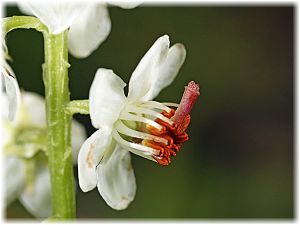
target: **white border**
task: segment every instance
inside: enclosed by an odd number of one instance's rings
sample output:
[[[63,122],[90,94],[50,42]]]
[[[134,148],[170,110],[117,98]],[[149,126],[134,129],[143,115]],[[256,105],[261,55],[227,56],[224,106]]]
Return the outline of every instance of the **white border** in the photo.
[[[299,199],[299,171],[300,167],[299,164],[300,154],[298,153],[299,139],[299,134],[298,130],[300,122],[298,118],[299,108],[299,80],[298,76],[299,68],[299,55],[298,55],[300,48],[298,43],[299,39],[299,8],[298,1],[294,1],[288,0],[284,1],[276,0],[266,0],[262,1],[258,0],[253,1],[239,0],[233,0],[229,1],[223,0],[204,0],[206,1],[192,0],[185,1],[179,0],[166,1],[155,0],[149,1],[143,1],[144,5],[195,5],[230,6],[234,5],[245,6],[249,5],[250,6],[254,5],[261,6],[275,6],[295,5],[294,20],[295,23],[294,28],[294,74],[295,78],[294,89],[295,90],[294,95],[295,100],[294,123],[295,126],[294,131],[294,173],[294,220],[285,220],[275,219],[271,220],[265,219],[236,219],[232,220],[228,219],[224,220],[212,219],[182,220],[178,219],[174,220],[123,220],[122,223],[129,223],[140,224],[144,223],[155,224],[160,224],[165,223],[172,224],[177,223],[184,224],[188,223],[193,224],[255,224],[299,224]],[[1,206],[0,215],[0,222],[5,224],[9,222],[4,218],[3,187],[3,174],[1,169],[0,176],[0,208]],[[80,220],[79,223],[115,224],[122,222],[119,220],[115,221],[98,219],[100,220]],[[16,3],[20,1],[26,1],[24,0],[2,0],[0,3],[1,10],[0,11],[0,18],[2,18],[3,12],[3,5],[7,3]],[[9,223],[16,224],[27,224],[36,223],[36,222],[25,220],[10,220]],[[0,111],[2,107],[2,91],[0,91]],[[0,136],[3,137],[2,123],[0,121]],[[3,165],[2,155],[1,153],[0,161],[0,165]],[[120,2],[120,0],[112,0],[108,2]],[[2,142],[0,138],[0,149],[2,149]],[[2,87],[1,80],[0,78],[0,86]],[[47,0],[39,0],[43,2]],[[71,224],[70,222],[63,224]],[[76,1],[78,0],[71,0]]]
[[[3,185],[1,185],[0,186],[0,220],[2,223],[2,219],[4,216],[4,210]],[[0,163],[1,167],[0,178],[1,184],[3,183],[4,178],[2,170],[3,161],[2,152],[0,152]],[[2,113],[2,107],[4,103],[3,102],[3,93],[2,88],[1,89],[0,92],[0,115],[3,116]],[[4,132],[2,123],[2,119],[0,119],[0,137],[4,137],[3,136]],[[0,18],[4,17],[3,16],[3,8],[1,2],[0,5]],[[0,138],[0,150],[4,149],[3,148],[3,142],[2,138]],[[3,53],[4,52],[0,51],[0,59],[2,59],[4,58]],[[2,83],[3,79],[1,74],[0,77],[0,88],[1,86],[2,87]],[[0,37],[2,37],[2,29],[0,29]],[[1,18],[0,20],[1,22]]]

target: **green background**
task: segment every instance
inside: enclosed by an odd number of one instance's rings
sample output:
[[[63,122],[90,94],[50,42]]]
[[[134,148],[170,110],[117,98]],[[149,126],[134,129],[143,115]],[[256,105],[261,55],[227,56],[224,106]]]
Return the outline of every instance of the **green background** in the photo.
[[[186,46],[187,58],[178,76],[172,85],[162,91],[156,100],[160,101],[179,102],[185,85],[192,79],[201,85],[201,95],[191,114],[192,120],[189,130],[190,139],[167,168],[133,155],[132,160],[137,182],[137,191],[135,199],[126,211],[115,211],[108,207],[96,189],[85,194],[77,187],[77,215],[81,218],[253,218],[294,218],[294,161],[293,157],[294,137],[293,114],[294,88],[293,78],[294,55],[294,10],[293,6],[287,7],[220,7],[196,6],[162,6],[140,7],[130,10],[110,7],[109,11],[112,22],[112,29],[108,38],[92,55],[85,59],[76,59],[70,55],[70,87],[72,99],[86,99],[96,70],[100,67],[112,68],[127,84],[132,72],[143,55],[156,39],[163,34],[168,34],[172,44],[180,42]],[[17,30],[8,34],[7,41],[10,54],[13,58],[12,66],[17,76],[20,85],[24,90],[37,92],[43,95],[43,89],[41,64],[43,63],[43,36],[33,30]],[[32,218],[17,200],[6,209],[7,218]],[[76,119],[85,124],[88,136],[96,130],[91,125],[89,116],[76,115]],[[16,7],[9,6],[4,9],[8,16],[21,14]]]

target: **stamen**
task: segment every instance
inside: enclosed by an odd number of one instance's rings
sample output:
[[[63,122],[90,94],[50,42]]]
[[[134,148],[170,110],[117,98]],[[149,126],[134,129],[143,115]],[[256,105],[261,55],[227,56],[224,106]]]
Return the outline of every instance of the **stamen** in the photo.
[[[165,105],[162,103],[161,103],[154,101],[148,101],[140,103],[141,106],[145,108],[158,109],[169,112],[171,111],[171,107],[170,109],[167,105]]]
[[[189,115],[190,112],[195,102],[200,94],[199,89],[199,85],[194,82],[195,81],[190,81],[186,87],[181,100],[180,104],[175,113],[174,117],[170,118],[177,124],[181,124],[184,120],[187,115]]]
[[[144,114],[152,116],[156,118],[158,118],[170,124],[171,126],[174,122],[173,121],[159,113],[150,109],[141,108],[133,106],[127,106],[126,109],[126,111],[134,113]]]
[[[179,104],[175,103],[174,103],[164,102],[166,103],[161,103],[167,106],[173,107],[177,107],[175,108],[179,107]]]
[[[149,125],[154,127],[158,129],[159,130],[163,129],[163,127],[161,125],[154,121],[150,119],[135,115],[125,112],[126,113],[121,113],[120,118],[122,120],[134,121],[138,122],[142,122],[146,124],[150,124]]]
[[[127,146],[127,147],[142,151],[144,155],[158,155],[159,153],[159,151],[150,147],[145,146],[140,144],[134,143],[132,143],[123,139],[118,133],[116,130],[113,130],[112,134],[115,140],[122,145]]]
[[[160,137],[168,140],[168,144],[159,143],[152,140],[142,140],[142,144],[157,150],[159,151],[159,155],[155,155],[151,156],[156,160],[156,162],[162,165],[168,165],[171,161],[171,157],[176,155],[176,153],[180,150],[182,143],[188,140],[188,136],[185,130],[187,127],[190,120],[188,115],[182,124],[178,124],[170,125],[164,121],[160,120],[158,117],[155,121],[165,128],[163,133],[161,130],[157,130],[155,127],[147,126],[147,129],[149,133]],[[174,109],[169,113],[164,110],[161,114],[168,118],[174,116],[175,111]]]
[[[124,135],[140,139],[152,140],[156,142],[162,143],[166,145],[168,144],[168,140],[165,139],[157,136],[142,132],[134,130],[128,127],[122,122],[120,120],[116,123],[115,127],[119,133],[124,134]]]
[[[123,146],[121,147],[133,153],[134,154],[145,158],[156,162],[156,161],[152,155],[148,155],[144,154],[145,153],[139,150],[134,149],[126,146]]]

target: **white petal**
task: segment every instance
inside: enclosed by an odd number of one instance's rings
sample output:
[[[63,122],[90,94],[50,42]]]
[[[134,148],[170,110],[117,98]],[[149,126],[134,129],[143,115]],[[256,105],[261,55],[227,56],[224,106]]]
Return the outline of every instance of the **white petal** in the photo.
[[[1,110],[0,108],[2,119],[1,118],[0,129],[0,137],[1,135],[0,144],[0,152],[2,148],[5,152],[5,147],[14,137],[14,131],[15,123],[12,122],[8,120],[8,100],[6,95],[2,93],[0,93],[0,98]]]
[[[107,162],[102,164],[98,164],[97,171],[98,182],[97,186],[100,193],[103,198],[110,207],[117,210],[121,210],[127,208],[130,202],[134,199],[136,191],[136,183],[134,174],[133,169],[131,163],[130,153],[117,145],[111,156]]]
[[[86,7],[86,3],[82,2],[74,1],[75,2],[69,1],[65,1],[53,0],[51,1],[34,1],[26,2],[27,6],[22,5],[21,7],[27,12],[31,11],[31,13],[40,19],[49,29],[50,33],[54,34],[58,34],[69,28],[72,24],[80,15],[82,11]]]
[[[73,163],[76,164],[77,164],[78,159],[78,155],[80,148],[86,139],[87,138],[86,135],[85,129],[83,125],[75,120],[74,118],[72,121],[72,149]]]
[[[142,3],[139,1],[126,0],[124,1],[114,2],[110,2],[110,4],[118,6],[125,9],[131,9],[136,7]]]
[[[125,103],[125,97],[123,89],[126,85],[121,78],[116,75],[112,70],[104,69],[99,69],[96,73],[95,77],[90,89],[89,98],[90,115],[93,126],[97,128],[104,127],[112,127],[113,123],[117,120],[122,109]]]
[[[22,99],[21,106],[20,110],[21,108],[20,114],[17,119],[20,120],[19,123],[26,122],[32,125],[34,125],[40,127],[46,127],[46,119],[45,102],[43,97],[35,93],[31,92],[27,92],[23,91],[21,94],[21,101]]]
[[[132,75],[129,85],[129,92],[128,97],[129,101],[147,101],[152,99],[157,96],[161,89],[169,85],[173,81],[177,74],[185,58],[186,52],[184,46],[180,44],[176,44],[169,49],[169,38],[166,34],[157,40],[152,46],[141,60]]]
[[[22,13],[29,15],[32,15],[32,12],[30,7],[26,1],[20,1],[16,4],[18,4],[18,7]]]
[[[109,146],[111,142],[111,130],[107,130],[101,129],[92,134],[83,144],[79,152],[78,159],[78,176],[80,188],[85,192],[89,191],[96,187],[97,182],[96,167],[104,156],[108,150]]]
[[[0,111],[1,113],[2,122],[3,126],[1,127],[0,125],[0,128],[2,128],[4,127],[4,123],[7,123],[8,119],[9,109],[9,103],[6,95],[1,91],[0,95],[0,99],[1,109]],[[0,78],[0,82],[2,81]]]
[[[169,49],[167,57],[161,66],[157,68],[157,70],[156,74],[158,74],[158,75],[154,81],[153,81],[151,89],[144,98],[147,99],[154,99],[160,92],[163,89],[171,84],[177,75],[185,59],[186,55],[186,51],[184,45],[180,44],[175,44]]]
[[[76,57],[81,58],[89,56],[92,52],[98,48],[101,43],[105,40],[110,32],[111,28],[111,23],[108,11],[106,7],[102,4],[97,3],[88,4],[88,6],[84,11],[79,18],[75,20],[69,31],[69,49],[70,53]]]
[[[2,62],[1,71],[4,77],[6,93],[8,100],[9,113],[8,116],[9,120],[14,120],[19,109],[20,105],[20,91],[19,86],[16,79],[14,74],[12,70],[9,65],[5,62]]]
[[[23,167],[21,159],[20,159],[16,157],[9,156],[4,158],[5,178],[5,183],[4,181],[5,187],[5,196],[6,204],[8,205],[17,198],[18,198],[24,187],[24,174]]]
[[[169,45],[169,38],[166,34],[157,40],[148,51],[141,60],[134,71],[131,77],[129,84],[129,88],[128,99],[131,101],[136,101],[137,99],[142,100],[145,95],[149,92],[152,86],[154,80],[158,74],[154,74],[154,72],[159,65],[166,57],[168,51]]]
[[[30,213],[36,217],[41,218],[43,218],[51,216],[52,209],[51,202],[51,190],[50,175],[48,167],[47,168],[46,165],[39,167],[36,174],[33,186],[29,188],[27,187],[21,195],[20,200],[24,206]]]

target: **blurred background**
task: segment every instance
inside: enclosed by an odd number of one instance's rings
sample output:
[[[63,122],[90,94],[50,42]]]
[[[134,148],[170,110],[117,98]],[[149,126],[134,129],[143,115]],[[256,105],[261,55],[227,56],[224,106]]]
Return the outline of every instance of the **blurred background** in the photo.
[[[76,59],[70,55],[70,87],[72,99],[87,99],[90,85],[98,67],[112,68],[127,83],[138,62],[155,40],[163,34],[168,34],[172,44],[180,42],[186,46],[187,58],[175,81],[158,96],[157,101],[179,102],[185,85],[192,79],[201,85],[201,95],[191,114],[192,122],[188,131],[190,138],[169,166],[164,167],[132,154],[132,160],[137,182],[137,191],[135,199],[126,211],[115,211],[108,207],[96,189],[85,194],[77,187],[77,214],[79,218],[140,218],[145,219],[168,218],[294,218],[294,213],[294,117],[294,7],[253,7],[212,7],[196,6],[141,6],[132,10],[110,7],[109,11],[112,22],[112,29],[108,38],[92,55],[85,59]],[[12,66],[23,89],[44,95],[42,79],[43,47],[42,35],[34,30],[16,30],[8,34],[7,43],[10,54],[13,58]],[[7,218],[33,218],[16,200],[6,210]],[[85,125],[88,136],[96,130],[91,125],[89,116],[75,115],[76,119]],[[5,16],[22,15],[18,9],[12,5],[6,5],[4,12]]]

